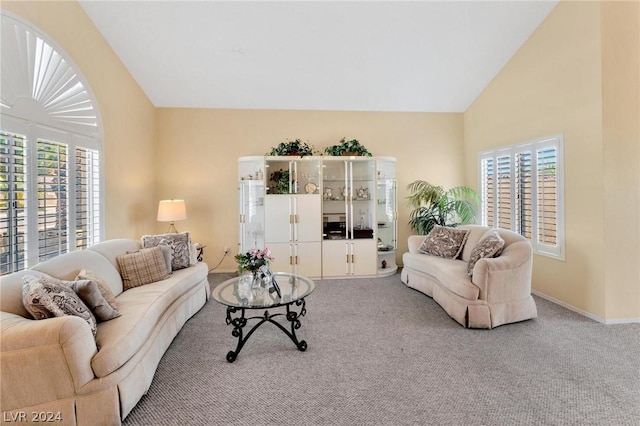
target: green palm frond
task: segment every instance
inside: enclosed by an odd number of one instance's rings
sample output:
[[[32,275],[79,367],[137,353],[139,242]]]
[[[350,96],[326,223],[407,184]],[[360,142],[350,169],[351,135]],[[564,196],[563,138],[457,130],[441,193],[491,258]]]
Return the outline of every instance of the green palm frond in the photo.
[[[448,226],[457,226],[474,222],[477,217],[477,212],[481,197],[472,189],[464,186],[458,186],[445,191],[442,187],[433,185],[425,181],[417,180],[407,186],[411,194],[407,199],[409,205],[414,208],[410,214],[409,226],[420,234],[427,234],[435,225]]]

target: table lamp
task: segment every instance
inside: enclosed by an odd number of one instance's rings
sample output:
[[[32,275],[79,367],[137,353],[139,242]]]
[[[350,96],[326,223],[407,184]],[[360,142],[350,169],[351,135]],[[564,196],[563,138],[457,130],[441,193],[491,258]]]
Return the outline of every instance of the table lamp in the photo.
[[[170,200],[161,200],[159,204],[157,217],[157,221],[166,222],[170,222],[168,233],[176,233],[178,232],[173,222],[187,219],[186,210],[186,205],[184,200],[176,200],[172,199]]]

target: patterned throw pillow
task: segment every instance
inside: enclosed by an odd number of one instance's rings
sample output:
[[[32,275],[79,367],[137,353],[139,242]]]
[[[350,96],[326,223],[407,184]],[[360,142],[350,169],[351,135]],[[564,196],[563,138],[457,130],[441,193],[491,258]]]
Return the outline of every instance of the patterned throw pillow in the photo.
[[[125,290],[151,283],[163,280],[169,277],[164,257],[161,248],[157,246],[152,248],[142,249],[136,252],[119,255],[115,258],[119,266],[121,275],[123,279],[123,286]]]
[[[25,309],[37,320],[68,315],[78,316],[86,321],[89,325],[94,336],[96,335],[97,329],[96,319],[90,310],[75,292],[72,288],[73,282],[59,280],[53,277],[47,276],[24,275],[23,280],[22,296]]]
[[[434,227],[426,237],[419,249],[420,253],[452,259],[456,259],[463,248],[470,231],[468,230],[435,225]]]
[[[92,271],[87,270],[83,269],[78,274],[74,280],[88,280],[95,281],[98,286],[101,293],[104,298],[111,308],[117,311],[118,307],[113,293],[107,283],[106,280]]]
[[[189,232],[184,232],[182,233],[172,233],[153,235],[146,235],[142,237],[142,243],[144,248],[154,247],[163,244],[169,246],[172,250],[172,270],[177,270],[189,267],[190,265],[190,256],[191,244]]]
[[[482,238],[473,249],[470,256],[470,259],[467,265],[467,275],[472,277],[474,267],[478,260],[482,258],[492,257],[496,257],[500,255],[506,242],[502,239],[497,231],[493,231],[482,237]]]

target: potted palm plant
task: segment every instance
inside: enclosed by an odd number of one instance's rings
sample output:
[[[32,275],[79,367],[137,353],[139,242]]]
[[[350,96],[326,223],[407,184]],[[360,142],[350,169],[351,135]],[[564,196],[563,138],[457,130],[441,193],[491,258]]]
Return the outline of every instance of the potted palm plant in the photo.
[[[408,198],[408,203],[413,209],[410,214],[409,224],[412,229],[423,235],[428,234],[435,225],[454,227],[475,222],[481,197],[472,189],[465,186],[457,186],[446,191],[440,186],[436,186],[422,180],[416,180],[407,186],[411,194]]]

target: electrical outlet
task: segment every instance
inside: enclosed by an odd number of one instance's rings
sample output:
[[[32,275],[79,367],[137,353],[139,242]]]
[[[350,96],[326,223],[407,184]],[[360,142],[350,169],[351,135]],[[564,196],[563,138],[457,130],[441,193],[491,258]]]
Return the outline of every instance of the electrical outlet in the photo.
[[[230,247],[226,246],[224,248],[224,254],[228,254],[229,250],[229,248]]]

